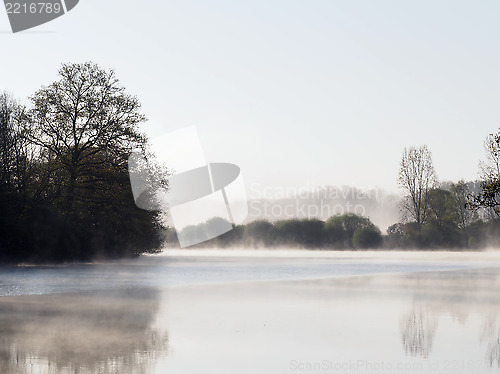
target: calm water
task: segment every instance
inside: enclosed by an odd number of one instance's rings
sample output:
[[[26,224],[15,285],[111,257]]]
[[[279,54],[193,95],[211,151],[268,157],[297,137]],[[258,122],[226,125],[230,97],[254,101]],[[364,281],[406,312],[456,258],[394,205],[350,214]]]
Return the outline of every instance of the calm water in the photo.
[[[0,268],[0,373],[382,373],[487,373],[500,372],[500,255],[495,252],[473,254],[453,253],[344,252],[340,253],[277,251],[272,252],[172,251],[162,255],[109,263],[81,265]]]

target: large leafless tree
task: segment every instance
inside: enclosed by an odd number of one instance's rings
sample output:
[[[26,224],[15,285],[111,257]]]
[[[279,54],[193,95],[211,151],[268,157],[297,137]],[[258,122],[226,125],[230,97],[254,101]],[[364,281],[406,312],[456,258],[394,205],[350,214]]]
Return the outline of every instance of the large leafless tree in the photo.
[[[429,207],[428,192],[437,186],[437,179],[432,160],[432,155],[426,145],[417,148],[415,147],[405,148],[401,160],[398,181],[400,186],[407,193],[403,201],[402,206],[406,216],[417,223],[419,234],[422,226],[428,218]]]

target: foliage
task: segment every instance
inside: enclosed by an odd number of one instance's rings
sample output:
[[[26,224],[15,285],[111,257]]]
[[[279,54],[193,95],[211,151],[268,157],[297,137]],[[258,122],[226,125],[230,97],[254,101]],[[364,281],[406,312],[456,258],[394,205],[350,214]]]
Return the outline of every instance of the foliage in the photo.
[[[256,248],[269,247],[293,247],[317,249],[328,249],[377,248],[382,242],[382,236],[379,229],[367,218],[352,214],[346,214],[339,216],[334,216],[325,222],[313,219],[293,219],[278,221],[273,223],[263,220],[254,221],[240,226],[207,242],[200,243],[199,247],[226,247],[230,246]],[[198,239],[206,237],[206,228],[210,221],[201,224],[185,227],[182,231],[182,235],[187,235],[191,239]],[[354,241],[356,234],[358,239]],[[218,217],[214,219],[222,219]]]
[[[325,243],[324,223],[322,221],[314,219],[311,220],[307,219],[288,219],[290,220],[279,221],[275,223],[275,244],[286,246],[302,246],[311,248],[322,247]]]
[[[276,235],[275,226],[269,222],[264,220],[259,220],[248,223],[244,227],[244,236],[243,238],[245,246],[254,247],[264,247],[274,245],[276,239]]]
[[[58,80],[40,89],[31,97],[32,107],[28,110],[18,104],[6,94],[0,95],[0,207],[4,213],[0,229],[5,234],[0,239],[0,260],[11,262],[29,261],[36,262],[56,262],[137,255],[145,251],[157,251],[162,241],[159,213],[141,210],[135,204],[130,185],[127,167],[129,154],[136,149],[146,151],[147,143],[145,136],[138,131],[138,125],[146,120],[139,111],[140,105],[136,98],[127,94],[112,70],[105,70],[92,63],[78,64],[62,64]]]
[[[355,232],[364,229],[375,229],[374,225],[368,218],[350,213],[346,214],[332,217],[325,222],[325,229],[327,232],[329,243],[337,248],[351,248],[354,246],[353,239]]]
[[[377,248],[381,246],[383,242],[382,236],[380,232],[377,228],[367,227],[360,229],[356,230],[354,234],[352,239],[353,245],[356,248],[369,249],[367,248],[373,249]]]
[[[471,196],[471,191],[467,184],[464,180],[460,180],[459,182],[450,184],[450,191],[454,199],[455,205],[455,212],[457,221],[457,225],[460,229],[464,229],[477,219],[477,216],[473,209],[470,209],[468,205],[469,199],[470,194]]]
[[[472,209],[477,210],[481,208],[484,208],[493,213],[496,217],[500,217],[500,133],[495,134],[490,134],[485,141],[485,146],[487,161],[481,163],[482,175],[481,191],[478,194],[470,194],[469,205]]]

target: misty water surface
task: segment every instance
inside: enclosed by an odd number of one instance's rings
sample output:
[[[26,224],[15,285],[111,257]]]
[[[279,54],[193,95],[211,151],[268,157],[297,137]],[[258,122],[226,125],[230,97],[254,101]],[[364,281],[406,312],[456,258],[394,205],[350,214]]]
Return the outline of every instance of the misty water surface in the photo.
[[[285,251],[274,252],[171,251],[159,256],[148,256],[133,260],[83,265],[6,267],[0,270],[0,373],[197,373],[416,372],[490,373],[500,371],[500,256],[493,252],[476,254],[444,253],[345,252],[339,253]]]

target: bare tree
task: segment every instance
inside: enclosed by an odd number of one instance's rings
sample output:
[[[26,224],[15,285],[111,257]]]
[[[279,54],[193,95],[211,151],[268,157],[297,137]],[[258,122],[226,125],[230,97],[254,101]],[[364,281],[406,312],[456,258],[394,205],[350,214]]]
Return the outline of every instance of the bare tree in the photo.
[[[435,188],[437,184],[437,177],[433,165],[431,153],[425,145],[418,148],[413,147],[405,148],[401,160],[398,180],[400,187],[404,189],[407,195],[403,201],[402,206],[406,216],[417,223],[419,236],[420,238],[421,229],[422,225],[427,221],[429,208],[428,193],[431,189]]]

